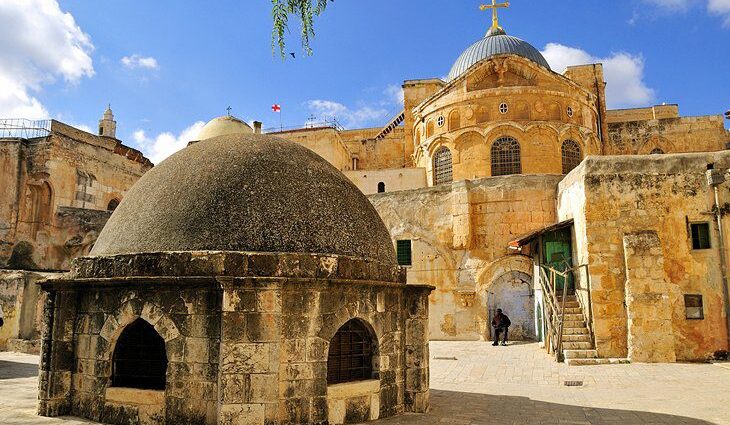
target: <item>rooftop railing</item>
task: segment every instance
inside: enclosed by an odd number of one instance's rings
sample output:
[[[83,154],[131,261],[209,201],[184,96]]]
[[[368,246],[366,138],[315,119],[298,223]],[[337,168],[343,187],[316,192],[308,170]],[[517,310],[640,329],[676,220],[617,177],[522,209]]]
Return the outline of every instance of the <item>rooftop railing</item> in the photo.
[[[18,119],[0,118],[0,139],[5,138],[18,138],[25,139],[40,138],[49,136],[51,131],[51,120],[38,120]]]

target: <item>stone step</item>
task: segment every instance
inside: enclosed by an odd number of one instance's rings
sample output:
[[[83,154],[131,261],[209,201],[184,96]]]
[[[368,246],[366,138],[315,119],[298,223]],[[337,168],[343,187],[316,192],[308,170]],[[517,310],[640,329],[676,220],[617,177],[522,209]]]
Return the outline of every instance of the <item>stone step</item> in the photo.
[[[564,319],[567,321],[578,321],[583,322],[584,318],[582,313],[567,313],[567,311],[564,315]]]
[[[565,307],[566,309],[570,308],[571,309],[576,309],[574,308],[580,309],[581,306],[580,305],[577,301],[570,301],[565,303]],[[560,309],[562,305],[562,304],[560,301],[558,304],[558,309]]]
[[[575,358],[571,359],[566,359],[565,362],[568,366],[580,366],[603,365],[631,364],[628,359],[618,358]]]
[[[562,346],[564,350],[590,350],[594,349],[592,342],[588,341],[576,342],[569,342],[563,341]]]
[[[566,342],[591,342],[591,337],[589,334],[567,335],[564,334],[562,339],[563,339],[564,344]]]
[[[580,359],[593,358],[598,358],[597,351],[594,349],[567,349],[563,351],[565,359],[575,359],[582,358]]]
[[[576,321],[572,320],[568,320],[566,319],[564,323],[564,328],[579,328],[584,327],[586,326],[584,321],[582,320]]]
[[[571,308],[567,308],[566,306],[565,311],[565,313],[566,315],[571,314],[580,314],[582,317],[582,309],[579,307]]]
[[[584,326],[583,327],[579,327],[573,328],[564,327],[563,332],[563,336],[572,335],[588,335],[589,333],[588,328]]]

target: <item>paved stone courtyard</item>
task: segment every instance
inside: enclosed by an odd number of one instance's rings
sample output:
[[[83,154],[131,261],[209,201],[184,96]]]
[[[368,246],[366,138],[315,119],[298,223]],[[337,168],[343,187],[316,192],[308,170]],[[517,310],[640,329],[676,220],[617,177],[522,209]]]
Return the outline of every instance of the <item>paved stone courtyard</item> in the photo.
[[[489,343],[467,342],[431,342],[431,380],[432,410],[427,415],[410,415],[378,421],[383,425],[438,424],[470,425],[489,424],[594,424],[619,425],[642,424],[730,424],[730,364],[643,364],[573,367],[555,363],[535,344],[517,344],[506,347],[493,347]],[[0,424],[56,424],[71,425],[92,423],[72,418],[42,418],[35,415],[37,372],[37,356],[0,352]],[[565,387],[564,381],[583,381],[583,387]]]

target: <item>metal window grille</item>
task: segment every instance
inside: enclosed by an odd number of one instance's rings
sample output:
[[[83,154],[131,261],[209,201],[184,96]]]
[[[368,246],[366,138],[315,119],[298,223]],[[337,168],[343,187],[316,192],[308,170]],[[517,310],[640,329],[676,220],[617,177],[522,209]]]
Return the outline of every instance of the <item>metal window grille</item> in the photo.
[[[506,114],[508,111],[508,105],[505,103],[501,103],[499,107],[499,110],[501,114]]]
[[[327,369],[327,378],[328,384],[333,384],[371,379],[375,377],[373,369],[373,340],[368,329],[359,320],[351,320],[341,327],[330,342]]]
[[[434,185],[437,185],[445,183],[449,183],[453,181],[453,170],[452,155],[449,149],[445,147],[441,147],[434,156],[433,164],[434,180]]]
[[[660,155],[665,153],[661,148],[655,147],[650,153],[650,154],[655,155]]]
[[[402,266],[412,266],[412,249],[411,240],[398,240],[396,244],[397,258],[398,264]]]
[[[439,116],[437,119],[437,125],[438,127],[442,127],[444,125],[445,121],[444,117],[443,116]]]
[[[563,142],[561,150],[562,156],[562,168],[563,174],[568,174],[572,170],[578,166],[582,160],[582,156],[580,146],[575,141],[571,140],[567,140]]]
[[[686,319],[699,320],[704,319],[703,299],[702,295],[692,295],[686,294],[684,296],[686,315]]]
[[[710,249],[711,247],[710,238],[709,223],[691,223],[691,227],[692,249],[697,250]]]
[[[125,328],[118,340],[113,355],[112,386],[132,388],[160,390],[165,389],[167,362],[165,342],[150,324],[142,319],[138,319]]]
[[[494,142],[491,149],[491,176],[502,176],[522,173],[521,164],[521,158],[520,145],[514,138],[508,137],[502,137]]]

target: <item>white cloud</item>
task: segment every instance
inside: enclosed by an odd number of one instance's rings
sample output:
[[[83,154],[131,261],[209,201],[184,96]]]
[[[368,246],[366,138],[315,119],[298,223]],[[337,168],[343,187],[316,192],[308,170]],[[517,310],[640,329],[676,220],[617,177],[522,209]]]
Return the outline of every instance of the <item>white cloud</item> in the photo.
[[[693,3],[697,0],[643,0],[646,2],[657,6],[665,9],[676,10],[682,10],[686,9]]]
[[[185,129],[177,136],[170,132],[164,132],[159,134],[155,137],[149,137],[144,130],[139,129],[133,133],[133,139],[142,152],[154,163],[158,164],[172,154],[186,147],[188,142],[196,140],[199,133],[205,124],[204,122],[198,121]]]
[[[625,52],[613,53],[609,56],[604,58],[596,57],[583,50],[555,43],[550,43],[545,48],[542,53],[550,64],[552,69],[561,73],[567,66],[595,63],[602,63],[607,84],[606,90],[607,104],[609,108],[644,106],[652,103],[655,99],[655,90],[647,86],[644,80],[644,58],[640,55],[634,55]]]
[[[730,28],[730,0],[709,0],[708,6],[708,10],[713,14],[723,17],[725,26]]]
[[[404,104],[404,93],[402,87],[398,85],[390,85],[385,89],[384,93],[386,96],[388,102],[391,103],[402,105]]]
[[[75,84],[85,77],[92,77],[94,73],[92,60],[90,56],[93,46],[89,37],[76,23],[72,15],[61,10],[57,0],[1,0],[0,5],[0,74],[0,117],[16,117],[36,119],[49,117],[48,111],[36,97],[44,85],[51,84],[61,77],[66,83]]]
[[[136,69],[138,68],[155,70],[159,68],[157,60],[153,57],[144,57],[138,54],[134,54],[130,56],[126,56],[121,59],[122,64],[129,69]]]
[[[388,118],[388,109],[365,106],[355,109],[351,109],[340,103],[328,100],[310,100],[306,104],[310,110],[318,115],[320,119],[330,119],[335,118],[347,128],[355,128],[362,127],[367,125],[382,124],[382,120]]]

